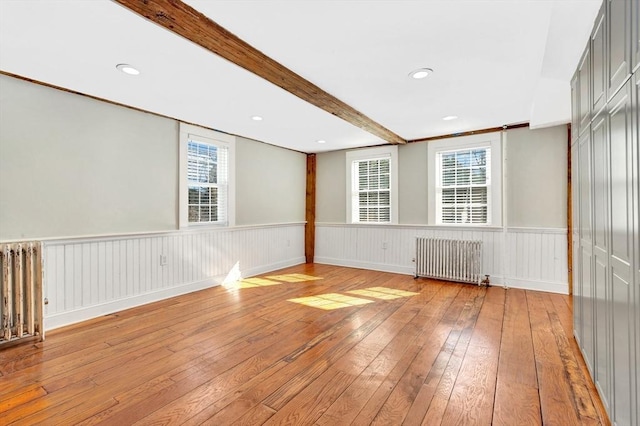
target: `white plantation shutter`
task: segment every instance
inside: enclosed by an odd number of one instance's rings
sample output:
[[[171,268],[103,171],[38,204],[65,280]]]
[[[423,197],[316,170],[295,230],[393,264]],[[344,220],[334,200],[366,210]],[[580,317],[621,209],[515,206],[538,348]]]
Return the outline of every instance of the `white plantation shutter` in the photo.
[[[229,157],[227,145],[205,142],[189,137],[187,148],[188,210],[188,223],[205,223],[226,224],[228,220],[228,209],[229,187],[228,183]]]
[[[373,159],[353,161],[352,166],[353,185],[352,190],[352,222],[388,223],[391,223],[391,204],[390,167],[390,158],[379,158]]]
[[[444,224],[488,224],[491,216],[491,205],[489,201],[491,197],[491,147],[479,147],[478,148],[449,151],[442,151],[437,153],[437,164],[438,172],[436,188],[437,222]]]

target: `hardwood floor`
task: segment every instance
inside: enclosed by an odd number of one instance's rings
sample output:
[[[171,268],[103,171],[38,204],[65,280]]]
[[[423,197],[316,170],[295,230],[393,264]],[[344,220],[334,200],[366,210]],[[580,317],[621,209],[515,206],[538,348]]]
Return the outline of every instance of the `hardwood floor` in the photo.
[[[609,424],[572,335],[570,298],[548,293],[447,283],[391,274],[322,265],[301,265],[228,287],[218,287],[143,306],[50,332],[45,341],[0,349],[0,424],[108,424],[196,424],[432,425],[566,425]]]

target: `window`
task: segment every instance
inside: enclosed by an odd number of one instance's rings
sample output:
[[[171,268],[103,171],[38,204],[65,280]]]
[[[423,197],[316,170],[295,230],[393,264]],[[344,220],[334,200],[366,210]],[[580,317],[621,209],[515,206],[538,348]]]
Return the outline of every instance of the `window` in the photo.
[[[180,137],[181,143],[181,180],[180,203],[180,226],[184,227],[197,224],[233,225],[233,173],[231,173],[233,162],[234,137],[210,130],[181,123]]]
[[[430,175],[430,189],[429,212],[432,223],[446,225],[501,225],[501,198],[500,177],[501,169],[500,134],[490,134],[438,141],[428,146]]]
[[[226,207],[228,195],[227,169],[228,147],[189,139],[187,151],[188,175],[188,219],[189,223],[199,222],[212,223],[226,222]]]
[[[480,147],[482,148],[437,152],[438,181],[436,185],[436,195],[437,211],[439,215],[439,223],[446,224],[488,224],[488,200],[491,188],[490,177],[487,173],[487,169],[490,165],[490,147]]]
[[[347,171],[348,181],[347,196],[348,214],[347,221],[353,223],[397,223],[397,204],[396,200],[397,188],[397,147],[382,147],[348,152],[347,157]]]

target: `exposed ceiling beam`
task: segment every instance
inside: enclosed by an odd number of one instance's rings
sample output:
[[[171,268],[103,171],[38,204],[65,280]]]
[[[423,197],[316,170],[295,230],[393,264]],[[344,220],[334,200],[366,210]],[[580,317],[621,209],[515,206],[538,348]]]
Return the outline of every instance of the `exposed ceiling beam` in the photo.
[[[422,138],[406,141],[409,143],[425,142],[456,137],[466,136],[489,133],[497,132],[505,130],[515,129],[520,128],[529,127],[529,122],[525,123],[522,123],[506,125],[499,127],[486,128],[477,130],[461,132],[457,133]]]
[[[245,42],[190,6],[179,0],[114,0],[115,2],[155,23],[274,84],[307,102],[316,106],[388,142],[395,144],[403,144],[407,142],[401,137],[297,74]]]

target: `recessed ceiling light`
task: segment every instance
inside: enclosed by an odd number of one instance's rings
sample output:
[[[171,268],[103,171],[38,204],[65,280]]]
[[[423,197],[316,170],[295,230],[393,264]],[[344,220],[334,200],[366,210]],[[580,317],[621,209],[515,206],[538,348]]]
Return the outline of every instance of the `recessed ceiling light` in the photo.
[[[446,116],[442,118],[443,120],[448,121],[457,119],[458,117],[454,115],[449,115],[451,116]]]
[[[422,79],[426,77],[433,72],[433,69],[429,68],[421,68],[413,71],[409,74],[410,77],[414,79]]]
[[[324,140],[317,140],[317,143],[322,144],[326,143],[326,141]]]
[[[251,119],[255,121],[262,121],[263,119],[263,117],[255,115],[256,116],[252,116]]]
[[[119,64],[115,67],[124,73],[131,75],[139,75],[140,71],[134,67],[128,64]]]

